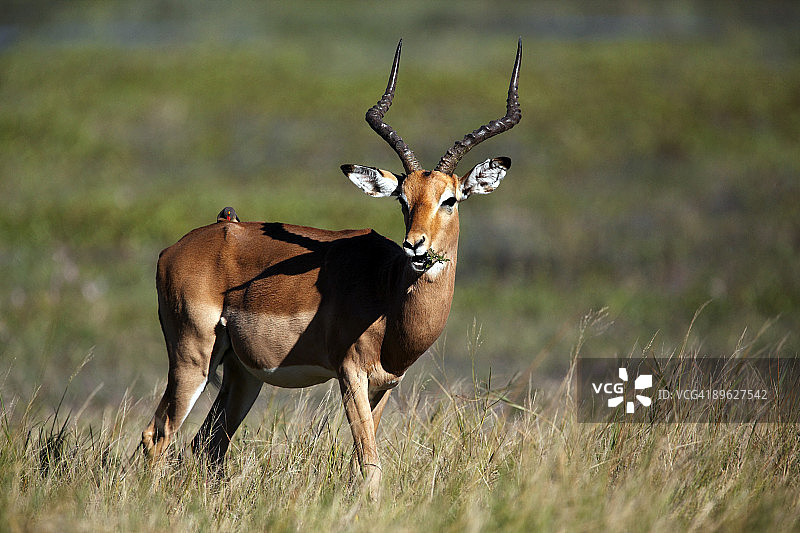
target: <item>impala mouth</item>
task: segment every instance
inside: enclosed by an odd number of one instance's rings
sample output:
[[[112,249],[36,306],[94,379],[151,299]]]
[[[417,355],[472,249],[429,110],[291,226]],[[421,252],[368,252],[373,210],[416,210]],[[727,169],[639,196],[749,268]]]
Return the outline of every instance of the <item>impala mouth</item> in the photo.
[[[427,253],[410,257],[410,263],[413,270],[417,272],[424,272],[433,265],[430,262]]]
[[[438,263],[445,263],[450,261],[443,252],[437,252],[431,249],[429,249],[422,254],[409,257],[412,269],[416,272],[424,272],[430,269]]]

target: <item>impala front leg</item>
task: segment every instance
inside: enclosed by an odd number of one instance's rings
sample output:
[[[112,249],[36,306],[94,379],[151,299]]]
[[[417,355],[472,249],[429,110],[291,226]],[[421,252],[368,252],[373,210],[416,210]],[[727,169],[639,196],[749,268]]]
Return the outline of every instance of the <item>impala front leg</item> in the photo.
[[[379,497],[382,471],[378,454],[375,436],[375,425],[373,420],[368,391],[368,380],[366,372],[358,370],[351,371],[343,369],[339,381],[346,415],[353,435],[355,454],[363,476],[370,499],[377,501]]]
[[[376,435],[381,418],[383,410],[389,398],[391,389],[386,389],[384,390],[378,390],[370,395],[370,404],[372,411],[373,422]]]

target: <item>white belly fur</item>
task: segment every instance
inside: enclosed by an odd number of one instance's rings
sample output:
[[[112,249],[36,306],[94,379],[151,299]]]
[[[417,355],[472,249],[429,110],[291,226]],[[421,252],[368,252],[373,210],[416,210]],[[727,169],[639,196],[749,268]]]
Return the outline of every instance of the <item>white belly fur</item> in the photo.
[[[264,382],[275,386],[287,388],[302,388],[322,383],[338,376],[334,371],[320,366],[312,365],[293,365],[273,368],[258,369],[248,368],[249,371]]]

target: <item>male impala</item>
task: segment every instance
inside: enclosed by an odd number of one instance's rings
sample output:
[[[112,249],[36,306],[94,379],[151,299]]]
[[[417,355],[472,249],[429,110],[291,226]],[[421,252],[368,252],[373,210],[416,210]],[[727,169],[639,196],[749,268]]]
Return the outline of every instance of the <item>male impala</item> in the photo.
[[[446,152],[432,172],[423,170],[408,146],[383,119],[394,97],[402,41],[398,44],[385,95],[366,114],[367,123],[398,153],[406,173],[400,175],[368,166],[346,165],[340,167],[351,181],[372,197],[396,196],[401,205],[407,231],[402,247],[369,229],[333,231],[276,223],[221,221],[192,231],[160,254],[157,270],[159,316],[170,359],[167,388],[141,441],[150,457],[160,456],[221,363],[224,369],[218,397],[193,442],[193,449],[205,451],[213,465],[220,466],[235,431],[251,408],[264,382],[281,387],[306,387],[337,378],[355,445],[355,456],[372,498],[377,498],[382,474],[374,436],[391,389],[399,383],[407,369],[433,344],[445,326],[453,295],[459,232],[458,203],[472,195],[493,192],[511,164],[507,157],[487,159],[460,178],[453,173],[458,161],[475,145],[516,125],[521,117],[517,89],[522,48],[520,40],[509,86],[506,115],[470,133]]]

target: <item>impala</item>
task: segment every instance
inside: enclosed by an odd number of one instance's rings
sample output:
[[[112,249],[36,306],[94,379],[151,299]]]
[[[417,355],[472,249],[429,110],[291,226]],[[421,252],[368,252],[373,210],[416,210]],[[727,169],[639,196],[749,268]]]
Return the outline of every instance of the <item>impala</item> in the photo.
[[[168,385],[149,425],[142,434],[142,444],[150,458],[160,457],[221,363],[224,372],[217,398],[193,442],[194,451],[205,453],[214,467],[220,468],[232,437],[257,398],[263,383],[284,387],[307,387],[337,378],[354,442],[353,464],[364,476],[367,493],[376,500],[380,489],[381,469],[375,434],[391,389],[399,383],[407,369],[433,344],[445,326],[453,296],[459,232],[459,203],[473,194],[491,193],[511,166],[509,157],[486,159],[460,178],[453,172],[460,159],[475,145],[514,126],[521,118],[517,90],[522,48],[520,39],[509,85],[506,116],[474,130],[448,150],[432,171],[423,170],[411,150],[383,119],[394,97],[402,41],[398,44],[384,96],[366,114],[367,123],[397,152],[405,171],[402,175],[362,165],[343,165],[342,172],[369,196],[398,198],[407,230],[401,247],[370,229],[334,231],[277,223],[221,221],[192,231],[160,254],[157,269],[158,313],[169,357]]]

